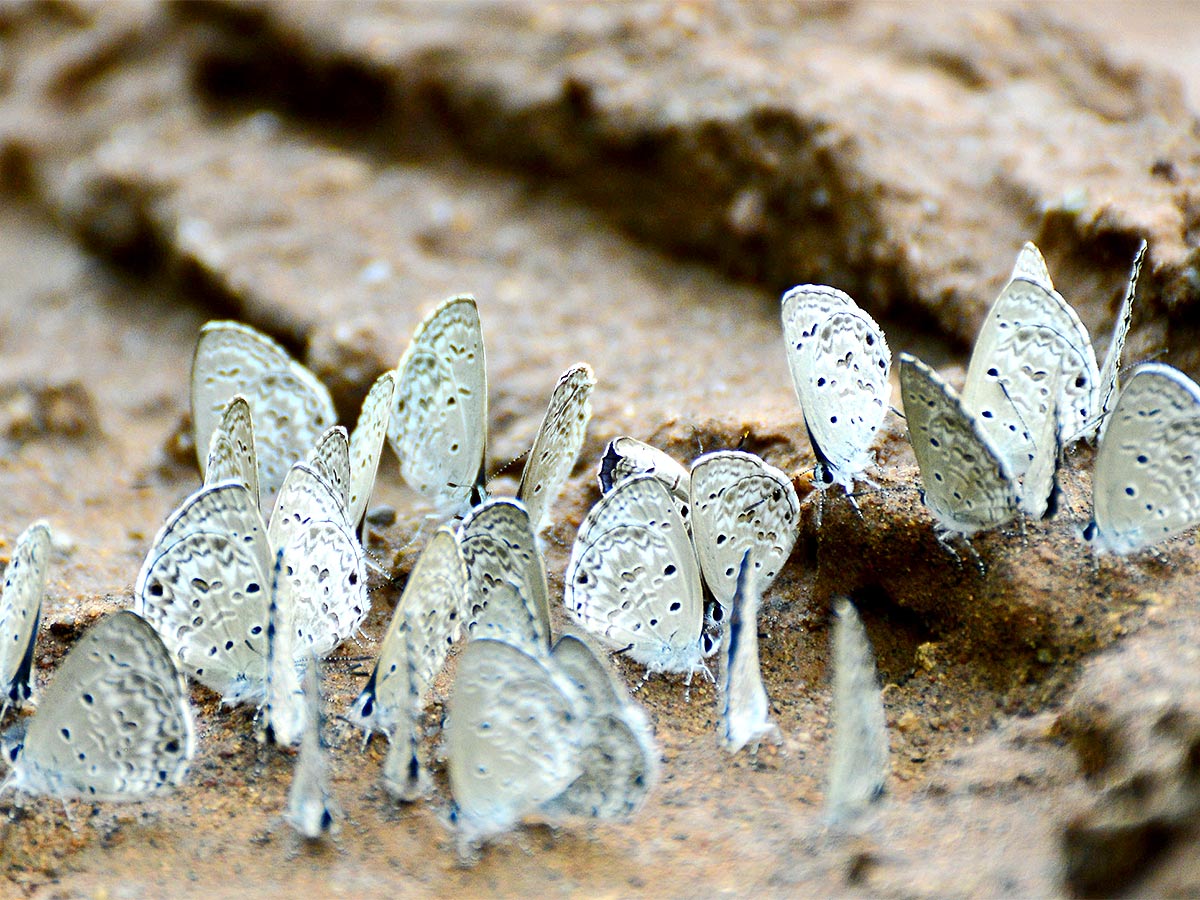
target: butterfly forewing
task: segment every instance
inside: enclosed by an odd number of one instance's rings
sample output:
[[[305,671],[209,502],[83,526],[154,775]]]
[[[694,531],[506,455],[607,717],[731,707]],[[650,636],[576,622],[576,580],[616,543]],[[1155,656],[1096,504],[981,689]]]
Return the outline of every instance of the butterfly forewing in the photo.
[[[975,343],[962,395],[962,405],[974,414],[980,426],[1004,458],[1014,476],[1023,475],[1033,458],[1035,436],[1040,433],[1043,420],[1056,406],[1059,410],[1061,439],[1066,443],[1079,434],[1095,413],[1100,378],[1090,338],[1072,307],[1058,294],[1032,281],[1018,278],[1008,283],[993,305]],[[1058,385],[1056,396],[1051,396],[1050,385]]]
[[[1006,523],[1015,517],[1018,510],[1015,484],[1006,464],[972,415],[966,411],[956,394],[935,372],[919,360],[907,354],[901,354],[900,384],[910,440],[919,466],[926,504],[937,520],[939,529],[942,533],[968,535]]]
[[[204,484],[214,484],[229,480],[239,480],[247,486],[255,501],[259,503],[258,472],[257,454],[255,450],[252,418],[249,404],[243,396],[237,395],[228,402],[216,429],[212,432],[204,475]]]
[[[1093,481],[1095,541],[1101,549],[1125,554],[1158,542],[1200,522],[1200,388],[1184,374],[1164,364],[1148,363],[1139,366],[1120,393],[1097,452]]]
[[[378,661],[366,686],[352,707],[349,719],[366,731],[378,730],[390,735],[399,727],[413,727],[425,693],[443,665],[451,646],[459,634],[467,586],[467,572],[455,533],[448,527],[436,532],[412,571],[392,617],[379,652]]]
[[[574,366],[562,375],[552,394],[547,411],[538,432],[524,468],[517,495],[526,505],[534,534],[539,534],[549,522],[549,512],[579,455],[591,416],[590,397],[596,382],[591,368],[586,363]]]
[[[36,637],[46,585],[52,538],[49,526],[43,521],[29,526],[17,539],[5,575],[3,592],[0,596],[0,690],[4,705],[20,706],[31,697],[32,690],[30,682]]]
[[[343,426],[333,426],[324,432],[313,447],[308,460],[309,466],[320,475],[333,491],[344,513],[348,513],[351,472],[348,434]]]
[[[703,617],[703,602],[696,556],[683,521],[667,488],[653,476],[638,476],[626,480],[602,497],[584,520],[574,545],[565,578],[567,612],[585,629],[615,649],[628,649],[629,656],[653,671],[693,673],[701,668],[699,643]]]
[[[327,388],[307,369],[294,360],[276,342],[250,327],[235,322],[215,321],[203,326],[193,359],[192,382],[192,412],[196,445],[203,471],[211,437],[229,400],[240,393],[249,403],[254,425],[254,440],[259,472],[259,488],[264,502],[271,502],[292,463],[305,457],[319,436],[336,421],[336,412]]]
[[[487,387],[483,339],[475,299],[461,295],[445,301],[420,326],[400,363],[387,436],[400,462],[402,476],[410,486],[430,500],[441,511],[454,514],[467,507],[482,478],[485,450],[487,414]]]
[[[1099,377],[1099,395],[1095,418],[1099,420],[1093,424],[1093,429],[1102,433],[1107,415],[1111,412],[1117,396],[1119,372],[1128,331],[1132,320],[1133,304],[1136,294],[1137,285],[1148,244],[1143,240],[1136,252],[1122,303],[1117,313],[1109,346]]]
[[[715,598],[727,609],[735,593],[742,558],[748,551],[762,590],[769,586],[789,557],[798,533],[799,521],[799,501],[790,480],[784,473],[752,454],[739,451],[718,451],[700,457],[694,462],[691,473],[691,502],[693,535],[702,573]]]
[[[356,527],[366,511],[375,483],[383,446],[387,437],[388,425],[395,392],[395,372],[386,372],[377,379],[364,401],[356,427],[350,436],[349,447],[350,464],[349,519],[352,525]]]
[[[99,800],[135,800],[170,789],[182,782],[194,751],[194,732],[184,682],[162,641],[149,624],[132,612],[122,611],[107,616],[81,637],[58,669],[25,733],[24,743],[14,767],[13,786],[29,792]]]

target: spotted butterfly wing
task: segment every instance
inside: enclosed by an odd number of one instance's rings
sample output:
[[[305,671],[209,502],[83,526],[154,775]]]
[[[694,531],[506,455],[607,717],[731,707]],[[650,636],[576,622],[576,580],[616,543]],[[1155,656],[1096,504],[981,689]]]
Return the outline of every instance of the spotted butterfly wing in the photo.
[[[204,476],[210,439],[230,399],[239,394],[249,402],[254,428],[254,441],[258,465],[258,483],[263,502],[271,503],[293,461],[304,459],[319,436],[337,420],[330,393],[314,374],[290,357],[285,350],[274,341],[249,326],[229,321],[212,321],[202,328],[193,359],[191,390],[191,404],[196,448]]]
[[[171,789],[182,782],[195,749],[192,719],[186,696],[186,686],[162,640],[149,624],[132,612],[122,611],[109,615],[91,628],[72,648],[44,693],[37,713],[28,721],[22,740],[10,751],[11,771],[6,784],[27,793],[92,800],[139,800]]]
[[[474,298],[465,295],[449,298],[430,314],[418,328],[406,353],[400,361],[387,437],[400,462],[401,474],[408,485],[431,501],[441,513],[460,514],[483,498],[487,413],[487,387],[484,348],[478,310]]]

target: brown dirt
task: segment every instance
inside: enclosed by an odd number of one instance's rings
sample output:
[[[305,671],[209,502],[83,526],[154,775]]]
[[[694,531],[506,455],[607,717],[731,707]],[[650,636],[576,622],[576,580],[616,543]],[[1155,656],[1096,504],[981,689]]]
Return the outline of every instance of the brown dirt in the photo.
[[[1137,237],[1151,240],[1133,355],[1160,349],[1194,376],[1198,186],[1197,69],[1180,68],[1188,88],[1158,69],[1166,58],[1194,65],[1200,16],[1185,3],[1140,15],[1103,3],[1081,31],[1082,10],[973,5],[958,13],[884,4],[352,6],[145,3],[103,6],[17,4],[0,11],[0,174],[9,200],[0,218],[0,533],[10,540],[33,518],[48,517],[58,536],[37,669],[42,681],[89,620],[128,601],[132,580],[159,522],[198,483],[186,423],[188,361],[201,322],[234,314],[284,339],[331,385],[345,419],[379,371],[394,364],[420,316],[442,297],[465,289],[479,296],[489,359],[492,463],[497,470],[528,446],[557,373],[581,358],[600,378],[588,446],[557,510],[546,558],[556,592],[576,526],[597,495],[593,470],[605,440],[624,432],[655,441],[681,459],[742,441],[805,484],[812,459],[783,358],[777,289],[810,278],[843,286],[883,319],[893,351],[912,349],[952,372],[1022,239],[1040,240],[1056,278],[1094,333],[1104,334]],[[1200,558],[1190,536],[1128,561],[1094,560],[1075,532],[1087,517],[1090,451],[1074,453],[1063,476],[1069,506],[1057,520],[979,537],[986,576],[935,542],[899,419],[881,441],[881,491],[861,497],[861,519],[842,500],[808,501],[797,551],[766,599],[760,622],[764,675],[784,745],[732,760],[717,747],[713,688],[655,678],[641,692],[664,752],[663,782],[632,823],[526,827],[491,848],[472,870],[456,866],[443,789],[426,803],[397,808],[377,784],[383,749],[333,720],[334,790],[347,816],[332,846],[302,847],[282,820],[292,758],[253,742],[248,715],[195,688],[201,747],[185,789],[149,804],[75,806],[73,828],[56,802],[2,799],[0,896],[240,896],[446,894],[1038,895],[1129,890],[1196,894],[1197,792],[1191,726],[1155,732],[1166,690],[1180,722],[1200,713],[1185,652],[1200,634],[1193,590]],[[820,816],[828,732],[828,601],[843,592],[857,600],[878,654],[893,745],[889,795],[856,834],[830,833]],[[393,462],[385,462],[379,496],[402,514],[371,546],[397,577],[376,583],[363,646],[347,645],[327,668],[330,707],[343,711],[360,687],[419,541]],[[1121,785],[1151,786],[1132,806]],[[1123,864],[1094,869],[1094,850]],[[512,466],[492,486],[512,490]]]

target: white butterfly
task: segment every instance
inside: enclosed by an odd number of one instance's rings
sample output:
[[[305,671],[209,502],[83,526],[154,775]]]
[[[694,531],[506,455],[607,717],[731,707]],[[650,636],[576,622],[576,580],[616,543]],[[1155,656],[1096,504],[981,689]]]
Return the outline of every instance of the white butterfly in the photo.
[[[309,370],[290,357],[276,342],[245,324],[227,321],[212,321],[203,326],[192,363],[191,402],[195,442],[203,477],[206,473],[211,436],[220,421],[230,400],[236,395],[244,397],[252,413],[259,488],[265,501],[270,503],[293,462],[304,459],[318,437],[336,421],[336,413],[328,390]]]
[[[630,657],[653,672],[686,673],[689,680],[696,671],[707,671],[702,662],[701,635],[703,620],[703,598],[696,555],[683,521],[667,488],[653,476],[643,475],[626,479],[602,497],[587,515],[578,532],[565,575],[565,603],[568,613],[585,629],[613,648],[627,651]]]
[[[307,460],[309,467],[315,471],[333,491],[338,505],[345,514],[345,519],[349,524],[349,497],[351,474],[349,439],[347,431],[343,426],[337,425],[329,428],[320,436],[310,452]]]
[[[0,717],[11,707],[19,708],[31,697],[32,689],[30,682],[35,645],[47,577],[47,570],[53,538],[48,524],[38,521],[31,525],[17,538],[5,575],[3,592],[0,596],[0,692],[3,696],[3,705],[0,709]]]
[[[458,660],[454,686],[448,702],[444,731],[445,751],[451,790],[456,806],[454,816],[460,835],[462,852],[512,828],[520,819],[562,793],[583,771],[578,746],[577,710],[563,681],[544,663],[503,641],[481,639],[469,642]]]
[[[195,749],[193,723],[186,696],[186,686],[163,642],[148,623],[132,612],[122,611],[106,616],[83,636],[70,651],[42,697],[37,713],[5,734],[5,754],[12,768],[3,785],[28,793],[99,800],[138,800],[169,790],[182,782]]]
[[[577,635],[564,633],[555,644],[551,658],[556,672],[572,686],[581,734],[579,741],[582,773],[559,795],[544,806],[547,812],[603,818],[626,818],[636,811],[658,780],[658,751],[648,718],[643,710],[630,699],[623,685],[588,642]]]
[[[845,822],[856,816],[883,793],[889,767],[889,745],[882,697],[876,674],[874,655],[864,627],[854,607],[848,600],[839,599],[834,608],[836,617],[833,629],[833,732],[830,751],[829,780],[825,800],[827,814],[834,822]]]
[[[585,643],[569,637],[560,642],[551,656],[540,660],[503,641],[484,639],[470,641],[460,658],[445,724],[446,757],[462,849],[466,850],[512,827],[523,817],[538,810],[547,815],[573,814],[607,818],[627,816],[637,808],[655,780],[657,753],[643,714],[632,705]]]
[[[252,416],[249,403],[241,394],[233,396],[226,405],[218,422],[211,435],[205,464],[203,471],[205,485],[237,479],[247,486],[256,503],[260,502],[258,479],[258,465],[254,442]]]
[[[662,450],[628,436],[620,436],[609,442],[602,457],[598,474],[598,479],[602,493],[606,493],[626,478],[642,474],[654,476],[664,484],[671,493],[690,533],[690,473],[684,466]]]
[[[525,504],[534,535],[540,534],[549,522],[549,513],[579,455],[591,415],[590,397],[596,383],[592,370],[587,364],[577,364],[566,371],[557,383],[523,471],[517,496]]]
[[[487,384],[483,338],[476,302],[472,296],[462,295],[446,299],[419,326],[398,365],[394,399],[388,427],[388,439],[399,460],[402,478],[415,490],[429,499],[441,514],[460,514],[481,501],[486,495],[484,472],[487,418]]]
[[[346,523],[330,487],[304,463],[294,465],[279,494],[269,530],[264,524],[251,495],[242,483],[230,482],[205,487],[188,498],[159,531],[138,577],[134,593],[135,608],[157,629],[186,672],[221,695],[230,704],[267,700],[269,658],[291,667],[310,654],[324,655],[357,630],[369,608],[365,587],[364,552]],[[272,652],[268,637],[272,605],[277,606],[278,638],[290,650]],[[294,692],[295,671],[276,675],[290,692]],[[282,743],[281,730],[296,738],[293,728],[271,723]]]
[[[1126,554],[1156,543],[1200,523],[1200,387],[1184,374],[1165,364],[1147,363],[1138,366],[1119,396],[1098,447],[1093,477],[1093,521],[1085,533],[1100,550]]]
[[[1122,353],[1132,314],[1132,304],[1147,244],[1140,243],[1103,365],[1099,365],[1089,334],[1071,307],[1054,288],[1041,253],[1029,242],[1020,253],[1011,278],[991,308],[975,344],[962,396],[964,406],[975,414],[1017,478],[1025,474],[1038,448],[1034,440],[1042,431],[1041,421],[1058,409],[1060,442],[1064,445],[1095,434],[1110,411],[1114,399]]]
[[[971,413],[967,412],[953,389],[935,372],[918,359],[904,352],[900,356],[900,385],[910,442],[917,460],[924,489],[924,502],[935,516],[940,537],[958,534],[966,536],[1004,524],[1017,516],[1019,502],[1016,484],[1005,459]]]
[[[306,664],[303,689],[305,714],[304,727],[290,788],[286,819],[304,839],[316,840],[335,830],[335,817],[329,785],[328,762],[321,736],[321,698],[319,686],[319,663],[314,657]]]
[[[438,529],[413,569],[384,636],[377,661],[368,682],[352,706],[347,719],[365,731],[367,739],[374,730],[387,734],[391,747],[384,771],[385,786],[398,799],[413,800],[423,792],[427,779],[417,753],[420,717],[425,696],[436,675],[441,671],[450,648],[460,633],[467,592],[467,571],[455,533],[449,528]]]
[[[865,480],[864,471],[875,463],[871,446],[889,408],[891,356],[884,335],[873,319],[840,290],[820,285],[799,285],[786,293],[782,302],[782,321],[792,379],[818,465],[818,476],[813,482],[820,490],[839,483],[849,494],[856,480]]]
[[[758,646],[757,615],[762,593],[751,558],[751,551],[746,549],[739,567],[735,593],[731,599],[730,612],[722,628],[722,667],[718,685],[723,744],[729,752],[736,753],[752,741],[755,751],[762,740],[767,739],[777,743],[781,738],[778,727],[770,719],[768,698],[762,682]]]
[[[375,382],[364,400],[356,426],[349,438],[349,462],[350,470],[348,518],[352,526],[357,527],[365,515],[374,486],[390,419],[396,384],[395,372],[385,372]]]
[[[726,609],[731,604],[738,585],[738,570],[747,551],[761,590],[767,590],[789,557],[798,534],[800,505],[791,480],[782,472],[753,454],[740,451],[718,451],[703,455],[693,462],[690,475],[690,500],[693,539],[704,579],[718,602]]]
[[[546,574],[528,514],[520,501],[500,498],[487,501],[471,511],[459,527],[457,534],[468,575],[466,616],[470,637],[492,637],[507,641],[536,656],[549,654],[551,631]]]

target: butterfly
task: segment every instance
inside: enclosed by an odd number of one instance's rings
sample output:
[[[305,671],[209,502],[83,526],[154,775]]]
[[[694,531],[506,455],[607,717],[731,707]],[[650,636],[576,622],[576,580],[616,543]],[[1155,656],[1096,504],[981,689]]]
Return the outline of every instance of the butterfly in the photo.
[[[202,476],[206,476],[211,436],[223,417],[230,400],[239,395],[247,402],[253,421],[253,443],[257,469],[257,485],[264,502],[271,503],[293,462],[304,458],[319,436],[336,422],[336,412],[329,392],[313,373],[292,358],[279,344],[251,327],[232,321],[211,321],[202,328],[193,359],[191,385],[191,406],[195,441]]]
[[[689,479],[692,534],[702,574],[718,603],[726,610],[732,602],[738,583],[738,571],[747,552],[762,591],[767,589],[789,557],[798,534],[800,505],[791,480],[782,472],[753,454],[741,451],[717,451],[703,455],[693,462]]]
[[[485,467],[487,412],[487,383],[483,335],[476,301],[467,294],[450,298],[430,313],[417,329],[399,365],[388,438],[401,463],[401,475],[409,486],[427,498],[440,514],[461,516],[487,498]],[[550,509],[578,456],[591,415],[590,396],[596,382],[591,367],[579,363],[560,376],[523,471],[517,498],[526,504],[535,535],[545,529]]]
[[[840,599],[834,605],[835,619],[833,630],[833,732],[831,743],[828,784],[825,800],[828,818],[836,822],[845,822],[855,817],[883,793],[889,766],[889,745],[882,696],[877,678],[873,651],[859,615],[849,600]]]
[[[610,818],[627,816],[638,807],[655,780],[657,751],[644,716],[629,700],[589,647],[577,638],[562,638],[551,655],[540,660],[503,641],[485,638],[469,642],[458,662],[454,686],[448,705],[444,736],[447,765],[462,850],[467,850],[511,828],[524,816],[539,810],[550,817],[565,814]]]
[[[803,412],[810,442],[818,461],[818,476],[814,482],[820,490],[839,483],[848,494],[857,480],[864,480],[864,470],[874,465],[874,455],[870,448],[889,408],[891,355],[880,327],[843,292],[821,285],[799,285],[786,293],[782,301],[782,322],[793,384]]]
[[[301,836],[308,840],[317,840],[335,829],[335,817],[329,785],[328,761],[321,737],[321,698],[319,686],[319,661],[310,657],[305,668],[303,691],[304,701],[304,725],[289,795],[286,819]]]
[[[743,554],[737,575],[736,590],[731,600],[729,614],[723,627],[721,648],[722,664],[718,685],[722,741],[728,752],[735,753],[753,741],[755,750],[763,739],[780,740],[779,730],[769,717],[769,700],[762,682],[758,645],[757,615],[762,593],[751,557],[751,552],[748,548]]]
[[[169,790],[182,782],[195,750],[194,730],[184,681],[157,632],[144,620],[130,611],[120,611],[104,617],[83,635],[68,654],[42,697],[37,714],[6,732],[4,750],[12,768],[3,785],[28,793],[99,800],[138,800]]]
[[[467,294],[446,299],[420,324],[399,363],[387,437],[400,462],[401,475],[409,486],[429,499],[440,513],[458,514],[482,501],[486,495],[484,470],[487,418],[487,389],[485,356],[481,325],[475,299]]]
[[[940,537],[945,538],[955,534],[966,536],[1007,523],[1016,517],[1019,507],[1018,488],[1004,457],[981,427],[977,418],[965,409],[959,397],[941,377],[916,357],[903,352],[900,356],[900,386],[910,440],[920,470],[925,504],[935,516]]]
[[[417,753],[421,708],[428,689],[443,666],[450,648],[461,631],[467,594],[467,571],[455,531],[444,527],[435,532],[412,571],[386,631],[375,666],[369,680],[351,708],[347,719],[364,730],[368,739],[373,731],[382,731],[392,744],[385,764],[384,781],[389,792],[401,800],[415,799],[424,789],[427,779]]]
[[[690,471],[664,451],[631,437],[621,435],[608,443],[602,457],[598,474],[598,480],[602,493],[606,493],[626,478],[641,474],[652,475],[662,482],[671,493],[690,533]]]
[[[546,575],[529,514],[521,501],[497,498],[485,502],[471,511],[459,526],[457,534],[468,574],[466,618],[470,637],[495,637],[509,642],[534,655],[547,655],[550,651],[551,630]]]
[[[601,498],[584,519],[574,543],[565,576],[565,604],[568,612],[583,628],[611,647],[626,651],[632,659],[647,667],[647,672],[685,673],[689,680],[696,671],[707,671],[702,661],[703,598],[696,555],[685,525],[667,488],[653,476],[643,475],[626,479]]]
[[[1149,546],[1200,523],[1200,387],[1183,373],[1165,364],[1145,363],[1137,367],[1120,393],[1098,446],[1093,476],[1093,520],[1084,533],[1100,550],[1124,554]]]
[[[347,524],[333,489],[304,463],[294,464],[279,492],[269,526],[265,524],[248,489],[239,481],[207,486],[190,496],[160,529],[139,574],[134,591],[135,610],[151,622],[187,673],[221,695],[228,704],[266,701],[271,658],[290,668],[310,654],[322,657],[357,630],[368,611],[363,550]],[[269,638],[272,621],[286,650],[273,649]],[[277,676],[287,683],[294,682],[295,672]]]
[[[526,505],[533,534],[540,534],[549,522],[549,512],[579,455],[591,416],[590,396],[597,382],[591,369],[587,364],[577,364],[566,371],[560,378],[553,392],[546,412],[523,470],[517,496]]]
[[[1110,410],[1115,396],[1119,366],[1131,318],[1138,277],[1147,247],[1143,241],[1137,252],[1105,360],[1099,366],[1089,334],[1070,305],[1054,288],[1043,258],[1035,246],[1028,242],[1019,255],[1012,276],[991,308],[976,340],[962,394],[963,406],[974,413],[1016,478],[1024,475],[1035,455],[1042,420],[1058,411],[1059,441],[1064,445],[1095,434]]]
[[[17,538],[5,576],[3,592],[0,596],[0,692],[4,695],[0,718],[10,706],[19,708],[31,697],[32,689],[30,683],[35,645],[47,577],[47,570],[52,543],[51,528],[44,522],[34,522]]]

